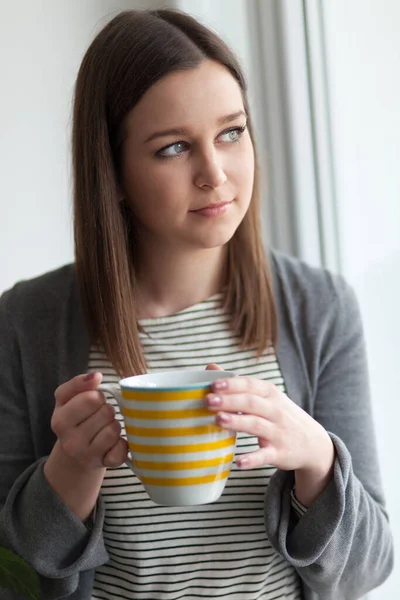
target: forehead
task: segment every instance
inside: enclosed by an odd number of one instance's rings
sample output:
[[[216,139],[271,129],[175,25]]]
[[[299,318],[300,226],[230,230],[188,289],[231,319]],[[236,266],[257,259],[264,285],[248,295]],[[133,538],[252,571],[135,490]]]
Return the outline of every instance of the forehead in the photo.
[[[240,86],[228,70],[218,63],[211,61],[205,61],[195,68],[169,74],[151,87],[144,95],[128,116],[126,123],[129,130],[132,126],[137,131],[142,129],[144,133],[167,126],[189,127],[215,121],[222,116],[233,113],[243,108],[243,100]]]

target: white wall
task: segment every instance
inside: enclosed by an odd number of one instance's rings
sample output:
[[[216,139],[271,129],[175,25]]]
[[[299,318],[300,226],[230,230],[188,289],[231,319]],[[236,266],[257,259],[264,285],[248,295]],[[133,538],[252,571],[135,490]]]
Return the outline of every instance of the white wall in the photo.
[[[207,25],[214,28],[227,42],[235,51],[244,67],[248,70],[250,63],[250,45],[251,41],[248,36],[248,14],[246,3],[241,0],[176,0],[172,4],[198,18]]]
[[[113,15],[120,10],[131,8],[155,7],[161,3],[135,0],[17,0],[13,2],[0,2],[0,70],[1,74],[0,117],[0,292],[18,280],[36,275],[72,260],[71,191],[69,172],[69,127],[73,86],[82,56],[95,33]]]
[[[400,502],[399,451],[398,446],[400,415],[400,134],[400,3],[396,0],[323,0],[324,19],[327,36],[330,96],[342,262],[345,275],[355,288],[360,302],[365,324],[380,458],[389,510],[396,543],[397,555],[400,555]],[[397,563],[394,573],[385,585],[369,595],[370,600],[395,600],[400,597],[400,570]]]

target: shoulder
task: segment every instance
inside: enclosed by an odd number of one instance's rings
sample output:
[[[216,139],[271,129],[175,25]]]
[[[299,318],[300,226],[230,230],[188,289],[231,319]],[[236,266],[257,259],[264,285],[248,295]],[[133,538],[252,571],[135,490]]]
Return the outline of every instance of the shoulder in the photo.
[[[26,323],[27,319],[40,318],[62,306],[68,301],[75,288],[75,270],[73,264],[69,264],[37,277],[21,281],[17,283],[11,288],[3,293],[0,299],[0,306],[2,310],[6,311],[13,321],[22,321]]]
[[[281,329],[290,324],[304,340],[319,338],[324,335],[332,336],[334,331],[341,336],[356,330],[360,332],[362,328],[360,311],[358,301],[352,287],[342,275],[336,274],[325,268],[312,266],[308,263],[275,250],[269,250],[269,257],[275,298]]]
[[[309,390],[303,395],[302,405],[311,415],[315,409],[314,403],[322,375],[328,363],[335,373],[345,373],[351,354],[354,365],[359,361],[358,372],[364,376],[363,356],[365,352],[363,326],[358,302],[353,289],[346,281],[343,276],[332,273],[328,269],[311,266],[305,262],[275,251],[270,251],[269,255],[279,327],[278,355],[285,371],[286,382],[294,397],[298,396],[303,385]]]
[[[353,295],[352,288],[342,275],[336,274],[325,268],[313,266],[306,262],[300,259],[273,249],[268,252],[274,286],[276,293],[281,295],[288,301],[295,299],[296,303],[303,302],[316,308],[327,304],[340,302],[347,297]]]

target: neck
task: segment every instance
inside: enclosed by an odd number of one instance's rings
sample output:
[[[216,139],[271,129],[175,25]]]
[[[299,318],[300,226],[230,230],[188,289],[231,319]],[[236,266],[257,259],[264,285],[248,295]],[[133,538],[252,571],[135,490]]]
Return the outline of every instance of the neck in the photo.
[[[140,251],[140,268],[136,272],[136,282],[138,313],[138,318],[155,318],[170,315],[200,302],[221,291],[224,283],[224,276],[226,260],[226,247],[181,252],[171,249],[166,249],[156,252]]]

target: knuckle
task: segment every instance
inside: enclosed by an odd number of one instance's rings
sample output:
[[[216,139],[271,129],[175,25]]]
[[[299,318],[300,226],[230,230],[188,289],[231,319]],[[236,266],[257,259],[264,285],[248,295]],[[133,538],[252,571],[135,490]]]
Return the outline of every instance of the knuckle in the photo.
[[[267,386],[267,395],[274,395],[278,390],[278,389],[275,384],[274,384],[271,382],[266,382]]]
[[[77,457],[81,454],[81,450],[79,441],[76,436],[69,436],[62,444],[63,448],[65,452],[69,455],[73,457]]]
[[[272,393],[272,388],[274,387],[272,383],[266,380],[262,379],[258,380],[257,379],[259,395],[265,398],[270,396]]]
[[[84,402],[87,408],[93,412],[97,411],[97,410],[103,406],[104,402],[104,401],[100,393],[94,392],[89,392],[85,394],[84,398]]]
[[[55,400],[58,401],[60,394],[62,390],[64,384],[57,387],[54,393]]]
[[[267,449],[263,448],[262,449],[256,452],[254,458],[254,466],[257,467],[261,467],[269,464],[269,459],[268,452],[264,451]]]
[[[121,430],[121,424],[116,420],[115,420],[111,423],[111,427],[114,434],[117,440],[120,438]]]
[[[128,447],[127,443],[124,439],[119,437],[117,441],[111,450],[114,454],[120,455],[123,456],[126,452]]]
[[[104,412],[105,417],[106,417],[110,420],[115,418],[115,410],[111,404],[105,403],[102,408],[101,410]]]
[[[114,429],[118,436],[120,436],[121,432],[121,423],[119,421],[115,420],[114,420],[112,424],[114,428]]]
[[[265,453],[266,457],[267,455],[270,463],[271,464],[276,466],[280,463],[278,450],[273,446],[270,446]]]
[[[96,420],[98,415],[98,419],[99,424],[103,427],[103,429],[107,427],[108,426],[112,425],[115,420],[115,412],[112,406],[111,406],[107,404],[101,407],[96,415]]]
[[[253,394],[247,393],[245,397],[246,406],[248,413],[253,414],[256,412],[256,398]]]
[[[265,437],[266,433],[265,429],[262,422],[259,418],[254,418],[253,420],[253,424],[252,429],[257,437]]]
[[[110,467],[114,467],[119,465],[123,462],[125,458],[127,453],[127,449],[124,440],[120,439],[106,454],[103,459],[103,465]]]
[[[55,410],[53,414],[51,420],[51,428],[52,430],[57,436],[58,437],[63,433],[64,429],[64,421],[58,410]]]
[[[282,406],[278,405],[274,405],[276,406],[273,406],[273,417],[274,419],[278,424],[282,422],[284,418],[285,414],[285,412]]]
[[[245,390],[247,391],[251,390],[252,386],[252,381],[251,377],[247,376],[244,376],[243,378],[243,382]]]
[[[118,440],[120,432],[119,424],[115,421],[107,425],[104,429],[104,435],[103,433],[104,444],[107,445],[115,444]]]

